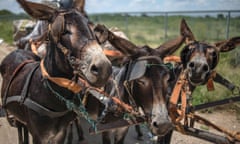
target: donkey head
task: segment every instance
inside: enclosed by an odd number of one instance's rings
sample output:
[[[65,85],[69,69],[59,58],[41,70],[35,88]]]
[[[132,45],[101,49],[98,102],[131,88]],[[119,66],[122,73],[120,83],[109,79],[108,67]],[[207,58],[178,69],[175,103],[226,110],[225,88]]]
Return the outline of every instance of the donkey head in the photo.
[[[74,74],[81,77],[89,82],[92,86],[102,86],[108,79],[112,71],[110,62],[104,54],[102,49],[98,43],[90,28],[88,19],[83,16],[78,10],[79,4],[76,2],[82,2],[77,0],[74,4],[78,7],[73,7],[72,9],[64,10],[56,10],[45,5],[24,1],[26,0],[18,0],[18,1],[28,14],[37,19],[41,20],[45,20],[49,22],[49,37],[51,37],[54,45],[58,48],[54,51],[58,53],[58,54],[53,55],[54,48],[47,48],[47,57],[52,57],[56,60],[57,66],[61,71],[70,77]],[[71,73],[68,72],[71,71]]]
[[[129,41],[123,38],[117,36],[103,26],[97,26],[95,28],[96,34],[100,33],[98,37],[99,41],[105,41],[107,38],[109,42],[124,55],[128,57],[128,61],[124,67],[127,69],[126,76],[121,79],[119,83],[120,93],[124,100],[128,101],[134,99],[136,106],[137,107],[143,110],[143,112],[147,118],[149,126],[152,132],[156,135],[162,136],[172,129],[172,125],[170,120],[168,116],[168,111],[166,105],[166,96],[168,84],[169,74],[168,70],[163,63],[161,58],[163,58],[164,54],[169,52],[168,46],[166,45],[160,52],[147,46],[138,47]],[[173,48],[178,44],[172,44]],[[123,86],[124,80],[127,85]]]
[[[235,37],[225,41],[218,42],[212,45],[207,43],[201,42],[196,40],[190,29],[184,19],[182,22],[181,29],[182,35],[187,35],[187,37],[185,41],[186,45],[181,52],[181,59],[183,66],[187,71],[188,79],[192,85],[196,86],[197,85],[205,84],[209,78],[211,74],[211,73],[215,68],[217,65],[219,60],[219,56],[220,52],[225,52],[229,51],[233,49],[238,45],[240,44],[240,37]]]

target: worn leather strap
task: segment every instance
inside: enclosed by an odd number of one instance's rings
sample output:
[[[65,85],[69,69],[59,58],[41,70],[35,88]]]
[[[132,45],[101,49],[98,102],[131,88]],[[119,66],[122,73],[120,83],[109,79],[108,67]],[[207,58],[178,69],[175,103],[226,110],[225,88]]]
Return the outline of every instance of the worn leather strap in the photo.
[[[180,63],[181,62],[181,58],[178,56],[177,56],[171,55],[173,56],[168,56],[164,57],[164,60],[162,61],[167,62],[175,62]]]
[[[56,112],[52,111],[49,109],[41,105],[36,102],[31,100],[30,98],[26,98],[22,104],[24,105],[28,108],[29,108],[43,116],[47,116],[51,118],[55,118],[63,116],[69,112],[69,110],[68,110],[61,112]],[[12,96],[7,98],[6,103],[7,104],[11,103],[16,102],[18,103],[22,101],[22,96]]]
[[[182,133],[185,133],[184,129],[180,122],[183,118],[185,118],[186,109],[187,103],[186,89],[182,88],[187,85],[186,80],[184,77],[184,72],[181,72],[180,76],[173,90],[172,94],[170,98],[170,104],[169,108],[170,114],[169,114],[172,120],[175,125],[177,130]],[[177,105],[179,98],[180,94],[181,96],[181,109],[178,108]]]
[[[104,49],[103,51],[106,56],[118,57],[122,57],[123,55],[120,51],[116,50],[110,50]]]
[[[209,78],[207,83],[207,87],[208,91],[212,91],[215,90],[213,80],[216,76],[216,71],[212,71]]]
[[[44,66],[44,61],[42,60],[40,64],[42,74],[44,78],[48,79],[59,86],[60,86],[69,90],[73,92],[74,93],[79,93],[82,89],[82,87],[77,83],[71,80],[65,78],[57,77],[53,77],[49,76],[49,75],[46,70]]]

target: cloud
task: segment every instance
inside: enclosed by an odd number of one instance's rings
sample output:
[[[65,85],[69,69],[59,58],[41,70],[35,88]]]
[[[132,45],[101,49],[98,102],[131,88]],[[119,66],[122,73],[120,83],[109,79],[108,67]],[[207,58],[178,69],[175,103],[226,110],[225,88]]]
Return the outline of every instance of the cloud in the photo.
[[[0,9],[7,9],[12,11],[13,12],[18,12],[20,9],[20,5],[19,7],[18,2],[17,4],[15,0],[10,0],[6,1],[2,0],[0,2]]]

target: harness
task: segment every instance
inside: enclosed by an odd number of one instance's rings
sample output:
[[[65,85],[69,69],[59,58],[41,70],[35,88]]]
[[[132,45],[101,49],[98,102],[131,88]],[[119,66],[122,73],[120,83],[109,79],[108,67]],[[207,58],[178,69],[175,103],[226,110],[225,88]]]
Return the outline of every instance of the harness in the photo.
[[[27,95],[28,95],[29,87],[31,83],[31,81],[35,72],[39,67],[39,62],[38,62],[31,60],[27,60],[18,66],[12,76],[7,86],[7,88],[4,94],[3,99],[3,107],[6,108],[8,104],[16,102],[27,107],[32,110],[37,112],[41,115],[43,116],[47,116],[51,118],[61,117],[62,116],[69,112],[68,110],[66,111],[60,112],[56,112],[47,108],[36,102],[30,99]],[[22,68],[28,64],[34,64],[34,66],[32,70],[30,71],[28,77],[27,75],[26,81],[23,87],[22,91],[20,95],[10,96],[12,97],[7,97],[8,92],[12,82],[13,82],[14,79],[19,73]]]
[[[129,103],[138,114],[138,115],[146,117],[148,122],[150,120],[149,116],[151,116],[151,114],[146,114],[144,113],[142,108],[138,106],[137,105],[135,100],[133,97],[133,81],[142,77],[146,72],[148,66],[158,66],[162,64],[148,64],[146,60],[151,59],[155,59],[159,60],[159,57],[155,56],[144,56],[139,58],[134,61],[130,61],[128,65],[127,66],[127,71],[125,76],[125,80],[123,83],[125,89],[128,95],[128,101]],[[166,65],[161,65],[164,66]]]
[[[27,60],[23,62],[15,69],[15,70],[7,86],[7,88],[5,92],[4,91],[3,102],[3,106],[5,109],[7,105],[14,102],[20,103],[20,104],[25,106],[30,109],[40,114],[41,115],[51,117],[49,118],[54,118],[63,116],[72,110],[68,109],[61,112],[57,112],[49,109],[49,108],[43,106],[35,101],[32,100],[28,97],[27,97],[32,78],[36,70],[40,67],[42,74],[43,77],[46,81],[49,80],[54,83],[61,87],[69,90],[76,94],[80,92],[86,84],[85,80],[80,80],[82,85],[82,86],[71,80],[65,78],[53,77],[49,76],[44,66],[44,60],[40,61],[42,62],[37,62],[33,60]],[[7,97],[9,90],[10,87],[13,81],[17,76],[20,72],[23,67],[31,63],[35,64],[34,65],[33,69],[30,71],[26,79],[26,81],[23,87],[21,94],[19,95]],[[69,54],[69,50],[65,47],[58,41],[60,33],[57,34],[59,34],[57,38],[53,39],[53,40],[67,58],[69,62],[70,65],[73,66],[79,62],[80,60],[76,58],[71,56],[70,58]],[[60,14],[62,21],[62,29],[64,26],[64,15],[71,12],[72,11],[68,12],[62,11],[64,12]],[[52,28],[50,23],[49,26],[48,34],[49,36]],[[37,48],[36,47],[34,48],[34,43],[32,43],[32,45],[34,49],[33,52],[35,52]],[[89,40],[88,41],[84,43],[83,47],[87,44]],[[77,72],[78,72],[78,68],[76,69],[72,68]],[[69,101],[66,103],[70,103]],[[54,92],[53,90],[50,91]],[[75,75],[77,74],[76,72]]]
[[[169,114],[174,124],[175,124],[176,130],[184,134],[185,134],[189,133],[186,131],[188,127],[193,128],[195,120],[196,121],[200,123],[211,127],[220,132],[222,132],[227,135],[228,135],[228,139],[231,141],[238,140],[239,142],[240,138],[240,133],[238,132],[234,132],[230,131],[218,126],[204,118],[195,114],[194,113],[194,109],[191,102],[191,92],[190,90],[188,81],[186,76],[187,76],[186,72],[188,71],[184,70],[180,74],[179,78],[176,83],[170,98],[169,109]],[[213,80],[216,75],[216,71],[213,70],[210,74],[209,78],[207,82],[207,86],[208,90],[214,90]],[[183,119],[183,124],[181,123],[182,121]]]

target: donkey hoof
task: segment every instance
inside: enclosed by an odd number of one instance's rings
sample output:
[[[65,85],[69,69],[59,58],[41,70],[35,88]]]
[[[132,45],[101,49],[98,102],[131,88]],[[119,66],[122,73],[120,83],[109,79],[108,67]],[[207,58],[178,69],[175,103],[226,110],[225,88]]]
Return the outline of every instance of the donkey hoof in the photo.
[[[143,135],[139,136],[137,136],[137,140],[142,141],[144,140]]]

